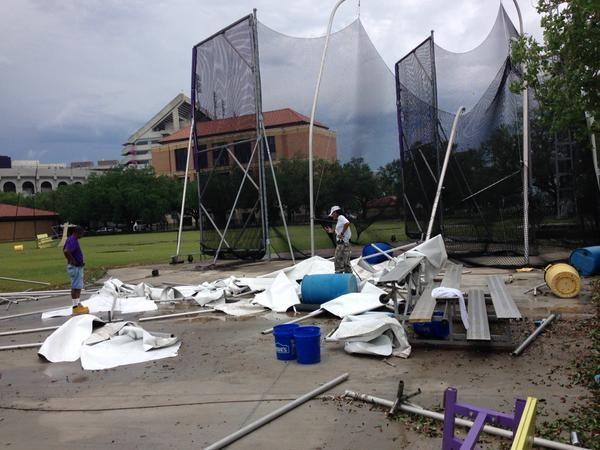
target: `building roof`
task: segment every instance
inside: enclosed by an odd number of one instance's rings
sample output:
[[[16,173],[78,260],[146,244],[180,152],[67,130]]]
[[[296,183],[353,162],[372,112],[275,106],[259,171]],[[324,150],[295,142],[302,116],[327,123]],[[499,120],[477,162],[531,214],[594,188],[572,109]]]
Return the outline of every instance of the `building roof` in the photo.
[[[254,130],[256,126],[255,114],[253,114],[236,117],[206,121],[201,121],[196,123],[196,133],[199,138]],[[269,128],[305,124],[310,124],[310,119],[306,116],[301,114],[289,108],[263,112],[263,119],[265,128]],[[170,143],[189,139],[189,128],[184,128],[162,139],[161,143]],[[329,129],[326,125],[315,121],[315,125],[325,129]]]
[[[128,143],[134,143],[138,138],[142,136],[149,131],[158,124],[176,108],[183,103],[187,103],[190,104],[190,100],[187,96],[181,93],[176,96],[166,105],[147,122],[140,128],[129,137],[127,141],[124,145]]]
[[[21,218],[44,217],[57,217],[58,215],[56,212],[40,209],[1,203],[0,204],[0,218],[13,218],[17,217]]]

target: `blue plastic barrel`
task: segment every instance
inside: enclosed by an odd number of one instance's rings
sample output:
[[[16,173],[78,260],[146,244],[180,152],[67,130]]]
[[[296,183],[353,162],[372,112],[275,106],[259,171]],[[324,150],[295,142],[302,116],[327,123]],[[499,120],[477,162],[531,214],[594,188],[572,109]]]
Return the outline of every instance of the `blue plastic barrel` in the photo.
[[[591,276],[600,273],[600,246],[593,246],[589,247],[580,248],[573,250],[569,258],[569,264],[573,266],[582,276]]]
[[[273,326],[273,333],[277,360],[292,360],[296,359],[296,347],[294,335],[294,330],[300,326],[297,324],[282,324]]]
[[[302,303],[311,304],[321,304],[345,294],[358,292],[357,280],[353,274],[343,273],[338,273],[334,274],[326,274],[308,275],[304,276],[301,285],[301,289]]]
[[[314,364],[320,362],[320,327],[316,326],[300,326],[295,328],[293,332],[296,345],[297,361],[300,364]]]
[[[384,251],[391,250],[393,247],[386,243],[380,242],[375,243],[364,246],[362,252],[362,256],[365,261],[370,264],[376,264],[384,262],[389,259],[384,255],[379,253],[378,249]],[[377,250],[374,245],[378,247]],[[388,255],[392,256],[391,253]]]

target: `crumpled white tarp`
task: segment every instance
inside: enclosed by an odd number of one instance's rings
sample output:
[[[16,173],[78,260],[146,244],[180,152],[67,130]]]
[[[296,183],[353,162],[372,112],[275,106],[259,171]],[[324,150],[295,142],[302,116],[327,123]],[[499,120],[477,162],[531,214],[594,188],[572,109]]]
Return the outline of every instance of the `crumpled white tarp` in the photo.
[[[425,256],[425,267],[424,274],[425,282],[427,283],[433,279],[445,264],[448,258],[443,239],[441,235],[436,235],[436,236],[426,241],[405,253],[402,257],[412,257]]]
[[[214,308],[215,310],[223,312],[228,315],[239,317],[261,313],[266,311],[263,306],[252,304],[252,299],[242,299],[236,302],[231,303],[227,303],[224,298],[216,302],[211,303],[210,307]]]
[[[93,295],[87,300],[82,301],[81,304],[89,308],[90,314],[94,314],[109,311],[118,311],[124,314],[158,310],[158,308],[154,301],[149,300],[145,297],[116,297],[102,290],[98,293]],[[57,310],[42,313],[42,319],[57,317],[67,317],[72,315],[72,308],[68,307]]]
[[[327,341],[340,342],[338,341],[346,342],[345,350],[351,353],[361,353],[387,356],[392,355],[404,358],[408,358],[411,352],[411,347],[406,336],[405,330],[398,321],[387,313],[379,313],[375,312],[356,316],[352,315],[344,317],[339,326],[332,335],[327,338]],[[389,343],[384,339],[380,339],[381,335],[386,335],[389,339]],[[360,346],[353,343],[361,343]]]
[[[81,348],[84,342],[91,336],[95,321],[97,327],[105,323],[97,317],[92,315],[87,314],[73,317],[66,322],[46,338],[38,353],[46,358],[49,362],[75,361],[80,358]]]
[[[354,293],[346,294],[322,304],[321,308],[341,318],[351,315],[356,315],[382,307],[383,305],[380,300],[380,296],[387,293],[367,281],[363,287],[360,293]]]
[[[459,302],[459,307],[460,311],[461,319],[465,328],[468,329],[469,327],[468,315],[464,298],[463,294],[460,290],[452,288],[444,287],[437,287],[432,290],[431,294],[433,298],[458,298]]]
[[[277,277],[280,273],[284,273],[288,278],[289,280],[294,281],[301,280],[305,275],[324,274],[330,274],[335,273],[334,265],[333,261],[317,256],[313,256],[298,263],[292,266],[266,274],[258,278],[268,279]]]
[[[97,317],[89,314],[72,317],[49,336],[44,342],[38,353],[51,362],[75,361],[80,358],[84,369],[89,370],[96,370],[176,356],[180,345],[178,338],[162,333],[151,333],[131,322],[120,322],[105,324]]]
[[[298,295],[298,285],[295,281],[291,281],[284,273],[279,273],[276,277],[270,288],[256,295],[252,303],[261,305],[276,312],[285,312],[291,307],[300,303]]]

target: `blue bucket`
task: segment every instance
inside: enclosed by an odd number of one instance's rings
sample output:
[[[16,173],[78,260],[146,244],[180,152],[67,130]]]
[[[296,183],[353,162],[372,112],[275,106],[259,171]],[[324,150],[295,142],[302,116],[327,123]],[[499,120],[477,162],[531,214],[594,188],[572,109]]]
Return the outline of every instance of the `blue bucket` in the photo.
[[[309,304],[321,304],[345,294],[358,292],[358,286],[356,278],[353,274],[343,273],[336,273],[334,274],[324,274],[308,275],[304,276],[301,285],[301,289],[302,303]]]
[[[300,326],[293,331],[296,345],[297,357],[297,362],[300,364],[314,364],[320,362],[320,327],[316,326]]]
[[[294,330],[298,328],[299,324],[282,324],[273,326],[273,333],[277,360],[292,360],[296,359],[296,347],[294,335]]]

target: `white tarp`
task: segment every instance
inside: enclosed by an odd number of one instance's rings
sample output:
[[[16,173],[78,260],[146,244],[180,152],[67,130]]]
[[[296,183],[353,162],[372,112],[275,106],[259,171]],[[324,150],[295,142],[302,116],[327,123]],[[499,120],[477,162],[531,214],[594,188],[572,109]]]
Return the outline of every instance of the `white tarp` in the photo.
[[[82,301],[81,304],[89,308],[90,314],[96,314],[102,312],[113,311],[117,311],[125,314],[157,310],[158,308],[154,301],[149,300],[145,297],[115,297],[103,291],[99,293],[94,294],[87,300]],[[57,310],[42,313],[42,319],[57,317],[67,317],[72,315],[72,308],[68,307]]]
[[[256,295],[252,303],[261,305],[276,312],[285,312],[291,307],[300,303],[297,290],[298,290],[298,285],[295,281],[291,281],[284,273],[279,273],[270,288]]]
[[[84,345],[81,350],[81,365],[86,370],[99,370],[171,357],[177,356],[181,343],[178,338],[160,333],[152,334],[138,326],[131,324],[126,324],[114,335],[108,339],[93,345]]]
[[[95,316],[87,314],[71,318],[46,338],[38,353],[46,358],[49,362],[75,361],[80,358],[81,347],[86,339],[88,339],[92,333],[94,322],[96,322],[96,326],[100,326],[105,323]]]
[[[433,278],[445,264],[447,260],[447,254],[442,236],[438,235],[407,251],[403,256],[408,258],[412,257],[425,256],[425,267],[424,274],[425,282],[427,283],[433,279]]]
[[[357,316],[352,315],[344,317],[339,326],[332,335],[327,338],[327,341],[353,343],[361,343],[361,345],[353,344],[347,346],[344,349],[350,353],[360,353],[373,354],[387,356],[391,355],[406,358],[411,354],[411,347],[406,336],[405,330],[399,322],[387,313],[369,313]],[[386,335],[389,339],[389,345],[385,339],[379,339],[382,335]]]
[[[431,294],[433,298],[458,298],[459,302],[459,307],[460,311],[461,319],[465,328],[468,329],[469,327],[468,315],[464,298],[463,294],[460,290],[452,288],[444,287],[438,287],[432,290]]]
[[[321,308],[326,310],[332,314],[342,318],[351,315],[356,315],[382,307],[383,305],[380,300],[380,296],[387,293],[367,281],[363,287],[360,293],[354,293],[346,294],[322,304]]]
[[[265,312],[265,308],[259,305],[252,304],[252,301],[249,299],[242,299],[236,302],[232,303],[226,303],[225,299],[222,299],[216,302],[211,303],[210,307],[214,308],[215,310],[223,312],[228,315],[239,317],[244,316]]]
[[[87,370],[96,370],[154,360],[177,355],[180,343],[176,337],[162,333],[151,333],[131,322],[121,322],[105,324],[96,316],[86,314],[71,318],[49,336],[44,342],[38,353],[51,362],[75,361],[81,358],[83,368]]]

